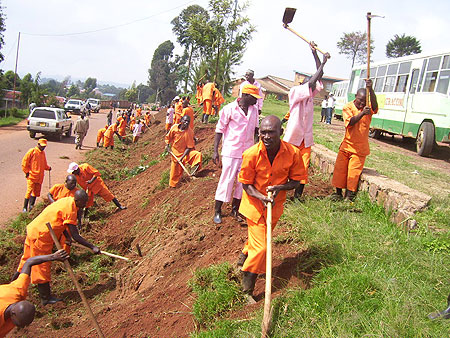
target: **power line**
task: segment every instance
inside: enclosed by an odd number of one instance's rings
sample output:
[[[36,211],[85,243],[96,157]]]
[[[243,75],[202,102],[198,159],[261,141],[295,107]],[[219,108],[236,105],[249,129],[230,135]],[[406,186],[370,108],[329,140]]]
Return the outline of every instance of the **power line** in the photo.
[[[19,38],[16,38],[14,42],[9,51],[2,62],[5,63],[6,63],[7,60],[13,50],[16,46],[17,40]]]
[[[139,22],[147,20],[159,15],[166,13],[179,8],[187,5],[197,1],[190,1],[185,3],[167,10],[154,14],[150,16],[139,19],[134,20],[129,22],[108,27],[88,31],[71,33],[55,34],[39,34],[22,32],[22,34],[29,35],[27,36],[48,37],[56,37],[71,36],[87,34],[100,32],[130,25]]]

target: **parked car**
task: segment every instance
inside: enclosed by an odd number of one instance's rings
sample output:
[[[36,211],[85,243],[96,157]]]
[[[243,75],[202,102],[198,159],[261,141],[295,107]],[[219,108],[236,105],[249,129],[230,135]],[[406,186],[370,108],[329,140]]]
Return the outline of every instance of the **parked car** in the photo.
[[[85,108],[84,102],[82,100],[74,99],[69,99],[65,105],[64,108],[66,112],[72,112],[75,114],[81,114],[81,112],[83,112]]]
[[[63,139],[62,138],[63,134],[68,137],[72,134],[72,120],[63,109],[50,107],[37,107],[33,109],[28,118],[28,122],[27,129],[31,138],[35,137],[37,133],[41,133],[47,136],[51,136],[55,137],[59,140]]]
[[[89,98],[86,102],[86,106],[88,102],[89,103],[91,108],[90,108],[92,112],[98,113],[100,109],[101,105],[100,100],[92,98]]]

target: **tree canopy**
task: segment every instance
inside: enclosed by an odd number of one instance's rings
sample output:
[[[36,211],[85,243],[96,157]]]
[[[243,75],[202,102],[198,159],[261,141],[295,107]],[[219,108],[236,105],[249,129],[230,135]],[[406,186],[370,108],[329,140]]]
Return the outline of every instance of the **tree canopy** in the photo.
[[[5,24],[5,17],[2,11],[3,7],[1,7],[1,0],[0,3],[0,51],[3,48],[4,44],[4,37],[3,33],[6,29]],[[4,55],[0,52],[0,63],[1,62],[4,60]]]
[[[367,36],[366,32],[355,31],[357,32],[344,33],[344,34],[337,43],[337,46],[339,50],[339,54],[344,54],[348,58],[352,60],[352,69],[356,60],[361,63],[367,62]],[[373,38],[370,42],[371,46],[370,51],[373,52],[374,48],[373,43]]]
[[[422,52],[419,40],[412,36],[407,36],[404,34],[400,36],[396,34],[386,45],[386,56],[390,58],[395,58],[403,56],[414,55]]]

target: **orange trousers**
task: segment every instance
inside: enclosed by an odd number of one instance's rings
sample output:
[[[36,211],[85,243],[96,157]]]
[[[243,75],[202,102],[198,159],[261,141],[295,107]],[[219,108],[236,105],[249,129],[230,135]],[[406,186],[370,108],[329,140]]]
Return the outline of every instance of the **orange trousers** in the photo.
[[[114,196],[109,190],[104,183],[101,183],[101,187],[99,191],[95,193],[88,187],[87,194],[88,192],[88,201],[86,205],[86,209],[92,206],[94,202],[94,196],[97,195],[101,196],[106,202],[111,202],[114,198]]]
[[[104,141],[103,145],[106,149],[109,146],[114,146],[114,136],[110,137],[104,137]]]
[[[333,175],[332,181],[332,185],[337,188],[345,189],[353,192],[357,191],[359,179],[364,166],[366,156],[362,156],[342,150],[339,150],[336,160]]]
[[[307,175],[306,179],[300,181],[301,184],[307,184],[308,182],[308,172],[310,161],[311,151],[311,147],[305,147],[304,145],[304,141],[303,141],[300,146],[297,147],[300,151],[301,158],[305,168],[306,174]]]
[[[213,114],[212,113],[212,101],[208,99],[205,99],[203,102],[203,113],[209,115]]]
[[[181,177],[183,173],[183,169],[173,157],[172,158],[170,176],[169,182],[169,186],[172,187],[176,187],[177,184],[181,178]],[[200,168],[201,166],[202,159],[202,155],[199,151],[193,150],[191,150],[188,155],[184,158],[182,162],[184,165],[187,164],[194,166],[198,164],[200,164]]]
[[[242,251],[242,252],[248,256],[242,268],[242,271],[246,271],[258,274],[262,274],[266,272],[266,264],[267,236],[266,238],[267,230],[266,221],[264,216],[261,216],[257,223],[254,222],[247,218],[248,230],[248,239]],[[273,230],[277,224],[272,224],[272,228]]]
[[[29,179],[27,179],[27,189],[25,197],[27,199],[29,199],[31,195],[32,196],[38,197],[40,196],[41,188],[42,184],[33,182]]]

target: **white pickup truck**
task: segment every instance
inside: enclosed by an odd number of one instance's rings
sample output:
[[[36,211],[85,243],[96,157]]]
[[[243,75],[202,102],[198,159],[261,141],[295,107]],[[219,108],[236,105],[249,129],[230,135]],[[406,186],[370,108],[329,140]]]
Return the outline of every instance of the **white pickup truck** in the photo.
[[[27,130],[28,130],[31,138],[35,137],[36,133],[41,133],[47,136],[53,136],[60,140],[61,140],[64,133],[68,138],[72,132],[72,120],[63,109],[50,107],[37,107],[33,109],[28,118]]]
[[[74,99],[69,99],[65,105],[64,108],[66,112],[71,112],[75,114],[80,114],[83,112],[84,112],[85,107],[83,102],[82,100]]]
[[[100,100],[92,98],[88,98],[86,102],[86,107],[89,102],[90,108],[90,110],[93,112],[98,113],[101,107],[101,105]]]

